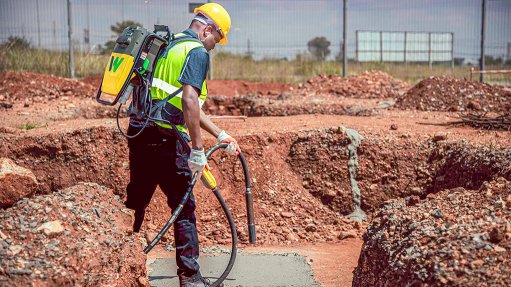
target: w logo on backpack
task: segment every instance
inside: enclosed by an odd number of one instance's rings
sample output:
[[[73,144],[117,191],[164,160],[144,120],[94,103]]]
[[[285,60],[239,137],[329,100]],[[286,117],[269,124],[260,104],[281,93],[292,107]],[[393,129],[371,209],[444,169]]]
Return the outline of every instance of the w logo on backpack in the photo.
[[[112,71],[112,67],[114,73],[116,72],[119,66],[120,66],[124,59],[123,57],[116,57],[112,56],[111,59],[108,72],[109,71]]]

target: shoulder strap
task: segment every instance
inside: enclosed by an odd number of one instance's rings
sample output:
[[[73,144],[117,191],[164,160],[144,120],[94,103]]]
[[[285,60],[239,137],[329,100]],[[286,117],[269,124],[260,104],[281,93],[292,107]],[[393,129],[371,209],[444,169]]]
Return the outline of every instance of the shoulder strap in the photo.
[[[176,45],[183,42],[188,41],[195,42],[199,44],[203,47],[203,43],[199,40],[191,36],[184,34],[181,33],[176,36],[176,34],[174,38],[166,48],[164,54],[163,52],[162,57],[167,57],[169,51]]]

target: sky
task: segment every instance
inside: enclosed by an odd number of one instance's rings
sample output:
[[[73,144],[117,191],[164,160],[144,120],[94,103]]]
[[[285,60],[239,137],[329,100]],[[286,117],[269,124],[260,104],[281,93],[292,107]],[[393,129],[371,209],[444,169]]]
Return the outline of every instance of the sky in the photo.
[[[245,53],[249,50],[258,58],[272,57],[277,58],[294,58],[296,54],[307,52],[307,42],[316,36],[325,36],[331,43],[331,58],[338,54],[341,46],[343,25],[342,0],[218,0],[230,13],[233,25],[228,36],[230,43],[215,50]],[[479,54],[481,26],[481,0],[348,0],[348,56],[353,59],[356,55],[356,31],[396,31],[445,33],[437,39],[438,50],[450,49],[450,34],[454,34],[454,57],[477,59]],[[184,1],[180,0],[72,0],[73,40],[80,47],[84,48],[84,29],[90,28],[91,45],[103,44],[114,37],[109,26],[123,20],[135,20],[150,28],[156,23],[169,25],[172,31],[179,32],[187,27],[193,15],[187,11],[189,2],[201,3],[205,0]],[[0,0],[0,41],[4,41],[11,35],[24,36],[35,46],[52,49],[68,49],[66,0]],[[487,54],[505,57],[511,41],[511,0],[488,0],[487,10],[486,49]],[[385,49],[403,49],[403,33],[384,35]],[[365,43],[359,42],[359,49],[369,49],[374,41],[379,42],[379,34],[367,34]],[[411,33],[409,37],[418,37],[416,43],[408,42],[408,47],[415,45],[421,51],[427,44],[419,44],[422,35]]]

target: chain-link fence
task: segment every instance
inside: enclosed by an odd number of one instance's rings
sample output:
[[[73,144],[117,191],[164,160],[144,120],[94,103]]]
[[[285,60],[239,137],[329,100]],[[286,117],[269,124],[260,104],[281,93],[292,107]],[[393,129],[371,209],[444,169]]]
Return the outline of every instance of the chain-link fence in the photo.
[[[482,14],[482,0],[348,0],[347,11],[347,54],[350,73],[355,73],[365,69],[382,69],[388,72],[406,62],[406,68],[398,67],[408,75],[423,77],[444,71],[452,75],[469,76],[469,68],[453,71],[452,65],[462,68],[468,65],[478,65],[480,57]],[[215,54],[225,52],[257,61],[266,60],[280,60],[292,65],[304,60],[324,62],[314,71],[341,73],[343,22],[343,0],[218,0],[231,14],[232,22],[228,45],[215,48]],[[132,20],[150,29],[154,24],[167,24],[175,33],[187,28],[193,15],[189,8],[195,4],[204,3],[204,0],[177,1],[161,0],[71,0],[72,40],[74,49],[86,53],[100,53],[108,49],[105,44],[117,37],[110,27]],[[31,47],[59,51],[67,51],[69,46],[67,0],[0,0],[0,43],[28,42]],[[491,68],[497,69],[511,66],[511,0],[486,0],[485,63]],[[362,42],[364,36],[370,37],[365,41],[375,41],[375,45],[382,45],[369,53]],[[408,44],[408,52],[392,56],[384,50],[402,49]],[[451,69],[436,71],[434,65],[441,65]],[[423,44],[415,44],[420,53],[411,52],[414,44],[425,40]],[[441,49],[435,46],[438,41],[443,42]],[[415,56],[422,61],[413,61]],[[380,63],[393,62],[387,65]]]

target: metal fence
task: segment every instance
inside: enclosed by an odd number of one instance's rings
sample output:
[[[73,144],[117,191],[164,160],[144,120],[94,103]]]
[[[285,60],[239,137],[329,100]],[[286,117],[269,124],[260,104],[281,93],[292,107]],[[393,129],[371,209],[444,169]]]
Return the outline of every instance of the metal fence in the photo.
[[[405,63],[410,62],[429,63],[430,66],[435,62],[448,62],[454,65],[454,33],[415,32],[407,31],[403,32],[391,31],[356,31],[355,43],[357,48],[355,49],[356,55],[355,60],[358,62],[401,62]]]
[[[410,61],[416,57],[416,61],[433,62],[444,60],[448,62],[457,59],[456,63],[477,65],[480,58],[482,15],[482,0],[348,0],[347,11],[347,56],[349,60],[374,61],[391,60],[396,57]],[[324,36],[330,43],[327,61],[342,60],[343,0],[218,0],[231,14],[233,24],[227,46],[218,47],[214,50],[244,55],[251,55],[257,60],[271,58],[293,60],[299,55],[310,55],[307,44],[312,38]],[[115,39],[111,26],[126,20],[133,20],[148,28],[156,24],[166,24],[174,31],[181,31],[187,27],[192,17],[189,8],[190,3],[199,3],[205,0],[178,1],[174,0],[68,0],[71,4],[72,26],[72,41],[74,48],[84,51],[99,51],[107,41]],[[9,37],[24,37],[34,47],[64,51],[69,49],[67,0],[0,0],[0,43],[9,41]],[[486,0],[485,55],[501,65],[511,64],[511,0]],[[387,46],[388,50],[394,49],[385,41],[393,37],[411,50],[414,42],[429,41],[431,36],[433,41],[446,42],[435,51],[434,43],[431,52],[424,51],[423,46],[416,48],[422,51],[414,56],[410,51],[392,56],[380,48],[380,55],[366,53],[357,38],[357,31],[408,31],[404,43],[405,34],[380,33],[379,45]],[[358,34],[360,40],[363,34]]]

